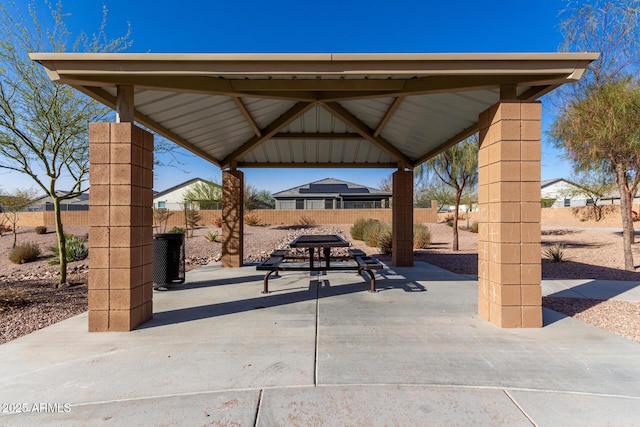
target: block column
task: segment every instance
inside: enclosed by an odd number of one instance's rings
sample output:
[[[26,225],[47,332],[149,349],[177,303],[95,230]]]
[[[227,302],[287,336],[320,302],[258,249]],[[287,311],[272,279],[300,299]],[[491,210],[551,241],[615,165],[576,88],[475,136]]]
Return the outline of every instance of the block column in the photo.
[[[222,267],[241,267],[243,264],[243,232],[244,228],[243,213],[244,179],[243,172],[236,170],[227,170],[222,172],[222,245]]]
[[[500,327],[542,327],[541,289],[540,170],[541,104],[536,102],[504,101],[497,104],[480,114],[479,119],[480,138],[478,199],[480,212],[478,254],[478,312],[481,317]]]
[[[398,170],[392,174],[392,192],[393,196],[392,215],[392,264],[395,266],[413,266],[413,171]]]
[[[129,123],[91,123],[90,128],[90,175],[89,246],[90,250],[89,265],[88,302],[89,331],[129,331],[152,317],[152,247],[153,231],[152,227],[153,181],[153,135]]]

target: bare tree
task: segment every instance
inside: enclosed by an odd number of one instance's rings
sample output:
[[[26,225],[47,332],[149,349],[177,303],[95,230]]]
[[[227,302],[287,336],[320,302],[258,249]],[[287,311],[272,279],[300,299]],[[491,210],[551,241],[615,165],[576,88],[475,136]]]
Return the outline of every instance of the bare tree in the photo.
[[[60,207],[62,201],[76,197],[88,189],[88,123],[102,121],[110,114],[110,110],[67,86],[52,84],[43,69],[28,59],[28,52],[62,52],[66,51],[109,52],[119,51],[129,46],[129,32],[122,37],[109,40],[106,35],[106,20],[107,10],[103,7],[103,20],[97,32],[90,37],[83,33],[71,41],[71,35],[64,23],[64,15],[61,2],[53,6],[47,2],[53,27],[45,29],[33,3],[29,6],[30,19],[25,19],[15,7],[0,5],[0,120],[0,167],[26,174],[52,199],[60,259],[60,285],[66,282],[66,248]],[[59,181],[65,179],[71,182],[69,190],[64,192],[59,190]]]
[[[29,206],[36,199],[35,190],[31,189],[14,190],[12,193],[0,196],[0,208],[1,214],[7,223],[11,224],[13,239],[13,246],[15,249],[17,242],[17,229],[20,218],[20,212]]]

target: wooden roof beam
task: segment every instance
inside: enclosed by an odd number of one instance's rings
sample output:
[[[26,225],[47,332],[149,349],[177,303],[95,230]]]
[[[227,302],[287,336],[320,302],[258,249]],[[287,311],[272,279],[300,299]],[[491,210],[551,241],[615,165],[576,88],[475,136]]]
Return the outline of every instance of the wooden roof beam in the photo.
[[[374,136],[372,130],[358,118],[338,103],[320,103],[321,106],[341,120],[358,133],[365,139],[377,146],[391,157],[395,159],[400,163],[411,165],[413,162],[403,153],[390,143],[380,136]]]
[[[193,145],[183,138],[136,110],[134,110],[134,121],[140,124],[160,135],[177,144],[217,166],[220,166],[220,161],[206,152]],[[114,109],[116,108],[116,98],[103,89],[94,87],[77,87],[76,89]]]
[[[232,162],[236,162],[246,154],[270,138],[282,129],[312,108],[315,107],[315,103],[309,103],[299,102],[292,107],[266,127],[260,130],[261,136],[254,136],[240,146],[224,159],[221,161],[221,168],[229,167]]]
[[[244,117],[247,122],[254,132],[257,137],[261,137],[262,134],[257,124],[252,116],[240,98],[234,96],[232,98],[237,107]]]

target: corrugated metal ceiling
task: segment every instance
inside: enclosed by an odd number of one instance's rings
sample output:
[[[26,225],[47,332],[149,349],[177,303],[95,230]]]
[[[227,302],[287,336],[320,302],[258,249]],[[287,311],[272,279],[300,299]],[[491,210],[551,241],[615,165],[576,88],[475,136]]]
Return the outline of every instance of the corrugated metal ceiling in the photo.
[[[500,100],[502,85],[514,85],[516,99],[533,100],[560,85],[578,79],[595,54],[403,55],[160,55],[31,54],[32,58],[43,64],[53,80],[70,84],[108,105],[116,106],[117,85],[134,86],[133,104],[135,120],[222,167],[277,167],[313,165],[355,167],[414,167],[430,155],[472,133],[479,114]]]

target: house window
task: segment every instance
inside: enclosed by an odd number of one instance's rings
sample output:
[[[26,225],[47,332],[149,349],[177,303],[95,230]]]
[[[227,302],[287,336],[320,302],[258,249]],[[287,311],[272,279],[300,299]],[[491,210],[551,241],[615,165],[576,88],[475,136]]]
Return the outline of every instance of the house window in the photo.
[[[325,209],[333,209],[333,199],[325,199]]]
[[[586,201],[586,205],[589,206],[593,206],[594,204],[594,203],[593,199],[587,199]]]
[[[166,209],[166,201],[158,201],[157,204],[158,209]]]
[[[296,209],[304,209],[304,199],[296,199]]]
[[[571,205],[571,199],[566,199],[565,197],[564,202],[564,207],[570,207]]]

